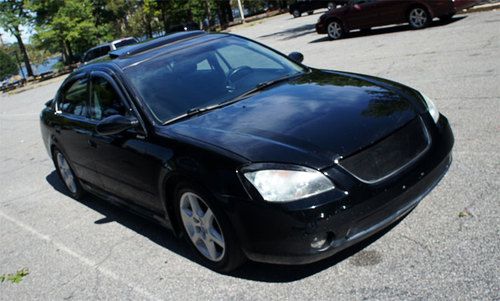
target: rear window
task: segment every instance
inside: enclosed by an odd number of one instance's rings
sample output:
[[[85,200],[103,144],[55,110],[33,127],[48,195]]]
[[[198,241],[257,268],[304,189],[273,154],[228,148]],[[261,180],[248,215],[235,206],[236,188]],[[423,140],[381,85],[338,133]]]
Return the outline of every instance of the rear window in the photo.
[[[108,54],[110,50],[110,46],[106,45],[106,46],[99,47],[88,51],[84,58],[84,62],[87,62],[99,57],[104,56]]]
[[[130,45],[137,44],[137,41],[134,39],[126,39],[118,42],[114,43],[115,48],[119,49],[118,48]]]

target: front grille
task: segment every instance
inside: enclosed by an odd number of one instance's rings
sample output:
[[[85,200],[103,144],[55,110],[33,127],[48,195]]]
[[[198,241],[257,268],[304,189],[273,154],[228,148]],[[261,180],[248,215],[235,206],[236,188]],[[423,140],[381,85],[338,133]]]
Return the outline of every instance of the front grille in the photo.
[[[420,117],[413,120],[399,130],[375,144],[359,152],[340,161],[339,165],[363,182],[372,183],[381,181],[391,176],[412,163],[416,159],[426,151],[430,144],[430,137]]]

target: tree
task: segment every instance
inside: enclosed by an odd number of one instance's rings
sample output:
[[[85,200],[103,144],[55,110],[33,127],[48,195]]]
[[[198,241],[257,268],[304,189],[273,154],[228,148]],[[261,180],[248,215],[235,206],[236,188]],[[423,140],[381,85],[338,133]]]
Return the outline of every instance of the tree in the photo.
[[[59,48],[63,54],[64,60],[66,64],[71,63],[75,58],[75,54],[81,54],[89,48],[96,45],[100,42],[112,39],[109,24],[97,25],[95,16],[94,16],[92,3],[88,0],[32,0],[32,6],[37,15],[36,25],[37,32],[34,36],[35,43],[40,46],[52,51]]]
[[[33,72],[28,54],[22,38],[21,26],[25,26],[29,25],[32,19],[31,14],[25,7],[23,0],[0,0],[0,26],[15,37],[17,41],[28,75],[29,76],[33,76]]]
[[[14,75],[18,73],[18,68],[15,62],[11,56],[7,54],[4,50],[0,49],[0,80],[1,80],[7,77]]]

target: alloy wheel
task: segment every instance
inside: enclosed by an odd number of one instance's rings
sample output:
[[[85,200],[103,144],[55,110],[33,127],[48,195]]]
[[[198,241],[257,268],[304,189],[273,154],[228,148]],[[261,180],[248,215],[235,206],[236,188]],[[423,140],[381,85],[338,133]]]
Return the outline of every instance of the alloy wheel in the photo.
[[[427,12],[422,8],[415,8],[410,12],[409,16],[409,20],[410,24],[413,28],[424,28],[427,23],[429,18]]]
[[[181,195],[180,202],[180,213],[183,225],[192,243],[200,253],[212,262],[218,262],[222,260],[225,254],[226,246],[223,234],[219,223],[214,213],[203,199],[193,192],[186,192]]]
[[[59,170],[64,183],[68,189],[71,193],[76,194],[77,192],[77,185],[75,179],[75,177],[70,167],[63,154],[59,152],[57,152],[57,156],[56,157]]]
[[[328,35],[330,38],[335,40],[341,38],[343,33],[343,30],[341,26],[337,21],[332,21],[334,22],[329,23],[328,28],[327,26]]]

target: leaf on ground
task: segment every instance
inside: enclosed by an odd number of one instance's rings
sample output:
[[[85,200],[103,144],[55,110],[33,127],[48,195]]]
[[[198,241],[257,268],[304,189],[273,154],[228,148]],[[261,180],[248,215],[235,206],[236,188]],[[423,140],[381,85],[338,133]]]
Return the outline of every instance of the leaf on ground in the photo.
[[[464,208],[460,213],[459,211],[458,217],[461,218],[468,217],[472,217],[474,216],[470,209],[468,208]]]
[[[24,268],[19,270],[14,274],[6,274],[0,275],[0,283],[2,282],[9,281],[13,283],[20,283],[23,279],[23,278],[29,274],[29,270],[26,268]]]

